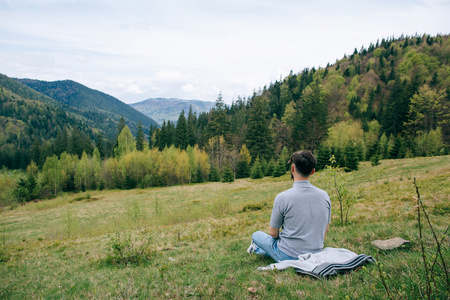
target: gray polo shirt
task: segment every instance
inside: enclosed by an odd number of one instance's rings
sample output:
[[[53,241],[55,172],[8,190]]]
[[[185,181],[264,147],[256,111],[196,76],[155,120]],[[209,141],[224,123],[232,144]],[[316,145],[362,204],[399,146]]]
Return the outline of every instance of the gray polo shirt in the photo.
[[[278,241],[278,248],[289,256],[296,257],[300,254],[318,252],[323,248],[324,236],[326,228],[331,219],[331,203],[327,192],[314,186],[308,181],[296,181],[291,189],[285,191],[277,195],[275,199],[271,217],[270,226],[274,228],[282,228]]]

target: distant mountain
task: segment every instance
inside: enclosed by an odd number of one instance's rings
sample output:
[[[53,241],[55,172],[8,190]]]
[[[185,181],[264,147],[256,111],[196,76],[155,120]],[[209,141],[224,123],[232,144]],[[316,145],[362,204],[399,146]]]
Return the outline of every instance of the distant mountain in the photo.
[[[192,100],[185,100],[174,98],[166,99],[168,98],[151,98],[140,102],[129,105],[148,116],[160,124],[165,120],[175,121],[176,122],[182,110],[187,114],[191,105],[194,112],[198,112],[197,113],[209,111],[215,104],[215,102],[208,101]]]
[[[64,110],[76,116],[90,127],[98,129],[106,138],[111,139],[116,132],[116,126],[119,119],[123,116],[132,131],[136,128],[139,121],[141,121],[144,127],[148,127],[158,125],[155,121],[130,106],[111,96],[96,90],[91,89],[79,83],[69,80],[49,82],[30,79],[16,79],[16,80],[41,93],[57,101]]]

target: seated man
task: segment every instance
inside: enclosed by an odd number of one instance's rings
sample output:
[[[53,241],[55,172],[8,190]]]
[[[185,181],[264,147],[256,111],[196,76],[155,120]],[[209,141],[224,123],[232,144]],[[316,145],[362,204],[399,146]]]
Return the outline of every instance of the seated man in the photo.
[[[291,170],[291,176],[294,181],[292,188],[281,193],[276,196],[271,216],[269,231],[269,235],[260,231],[255,232],[252,236],[252,242],[250,246],[247,250],[249,254],[254,253],[271,257],[277,262],[284,260],[296,260],[300,254],[309,253],[315,253],[321,251],[323,247],[325,237],[328,231],[331,218],[331,203],[327,192],[314,186],[309,182],[309,178],[315,171],[316,159],[310,151],[300,151],[293,153],[289,163],[292,163]]]

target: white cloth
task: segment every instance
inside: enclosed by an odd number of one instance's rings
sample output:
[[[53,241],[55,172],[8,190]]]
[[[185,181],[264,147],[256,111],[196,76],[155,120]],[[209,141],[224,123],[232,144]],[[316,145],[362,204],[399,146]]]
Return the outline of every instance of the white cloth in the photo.
[[[273,269],[282,270],[291,267],[309,272],[311,272],[318,266],[325,263],[334,263],[341,264],[346,262],[357,256],[357,254],[347,249],[339,248],[326,247],[321,251],[313,254],[309,253],[299,255],[299,260],[285,260],[278,263],[275,263],[265,267],[259,267],[258,270],[275,270]]]

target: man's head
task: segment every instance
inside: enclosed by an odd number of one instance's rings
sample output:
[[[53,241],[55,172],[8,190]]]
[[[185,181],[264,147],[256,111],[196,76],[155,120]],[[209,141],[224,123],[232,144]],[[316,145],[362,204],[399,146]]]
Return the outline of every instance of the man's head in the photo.
[[[294,152],[291,156],[289,163],[293,163],[295,166],[296,171],[302,176],[306,178],[309,177],[315,168],[317,163],[317,161],[314,155],[309,151],[305,150]]]

